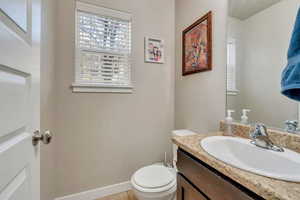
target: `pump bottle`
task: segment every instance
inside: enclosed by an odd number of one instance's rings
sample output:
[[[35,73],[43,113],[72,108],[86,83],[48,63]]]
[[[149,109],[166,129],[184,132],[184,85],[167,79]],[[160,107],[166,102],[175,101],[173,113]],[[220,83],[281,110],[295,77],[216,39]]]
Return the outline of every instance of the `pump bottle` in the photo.
[[[227,110],[227,116],[225,120],[225,128],[224,135],[227,136],[232,136],[234,135],[232,129],[233,118],[232,118],[231,114],[235,112],[234,110]]]
[[[248,118],[247,113],[251,111],[250,109],[244,109],[242,110],[241,123],[244,124],[248,124]]]

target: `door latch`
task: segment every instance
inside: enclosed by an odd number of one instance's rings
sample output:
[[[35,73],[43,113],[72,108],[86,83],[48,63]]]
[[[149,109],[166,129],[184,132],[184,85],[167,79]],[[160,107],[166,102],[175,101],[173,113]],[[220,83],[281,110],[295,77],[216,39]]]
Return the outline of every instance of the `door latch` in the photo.
[[[45,131],[45,133],[41,134],[42,133],[38,130],[34,131],[32,139],[32,143],[34,146],[38,145],[41,140],[44,143],[42,144],[46,144],[46,145],[51,143],[52,137],[52,135],[49,130]]]

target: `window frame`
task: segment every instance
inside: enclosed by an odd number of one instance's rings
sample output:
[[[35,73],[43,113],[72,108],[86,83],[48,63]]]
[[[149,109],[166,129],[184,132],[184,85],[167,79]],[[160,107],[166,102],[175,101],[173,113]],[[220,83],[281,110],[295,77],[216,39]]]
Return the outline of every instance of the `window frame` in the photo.
[[[132,79],[132,75],[130,74],[129,79],[129,84],[124,86],[120,85],[105,85],[100,83],[92,82],[81,82],[78,77],[80,68],[81,51],[78,45],[78,41],[79,37],[78,32],[78,11],[89,13],[95,15],[99,15],[111,17],[128,21],[132,22],[132,15],[128,13],[103,7],[78,1],[76,1],[75,14],[75,57],[74,62],[75,60],[74,75],[74,81],[72,85],[73,92],[94,93],[132,93],[133,91]],[[130,67],[129,74],[132,73],[132,66],[130,62]],[[129,56],[131,59],[131,51]]]
[[[238,95],[239,91],[237,88],[237,76],[236,78],[237,67],[236,62],[237,62],[236,58],[237,52],[236,39],[232,38],[230,38],[227,42],[226,46],[227,50],[227,54],[226,73],[226,93],[227,95],[231,95],[233,96]],[[229,50],[228,46],[231,44],[233,44],[235,49],[235,62],[234,67],[233,65],[234,70],[232,80],[230,81],[233,81],[233,88],[228,88],[228,74],[229,68],[230,68],[233,66],[229,66]]]

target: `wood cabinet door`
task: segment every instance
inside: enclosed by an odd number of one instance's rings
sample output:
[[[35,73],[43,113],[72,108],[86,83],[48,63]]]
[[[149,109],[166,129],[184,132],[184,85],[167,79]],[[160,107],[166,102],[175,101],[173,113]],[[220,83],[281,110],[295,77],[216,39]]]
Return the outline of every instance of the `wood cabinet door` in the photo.
[[[178,158],[177,167],[179,171],[182,175],[205,195],[208,199],[217,200],[260,200],[264,198],[262,198],[252,192],[246,191],[246,188],[241,189],[241,186],[239,185],[220,173],[213,171],[207,167],[204,163],[193,158],[187,153],[179,149],[178,154]]]
[[[177,190],[177,200],[209,200],[204,196],[196,189],[189,183],[180,175],[178,173],[177,178],[177,183],[178,181]]]

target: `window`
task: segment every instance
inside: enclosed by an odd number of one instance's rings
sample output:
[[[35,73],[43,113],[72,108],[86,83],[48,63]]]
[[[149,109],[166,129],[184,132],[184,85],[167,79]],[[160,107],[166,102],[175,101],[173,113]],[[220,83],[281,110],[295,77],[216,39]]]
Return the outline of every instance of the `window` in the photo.
[[[232,39],[228,41],[227,46],[227,94],[230,95],[237,95],[238,91],[236,85],[236,43],[234,39]]]
[[[73,84],[73,92],[111,92],[126,93],[131,92],[132,88],[131,83],[131,66],[130,62],[131,54],[131,14],[79,2],[77,2],[76,17],[76,58],[75,81]]]

